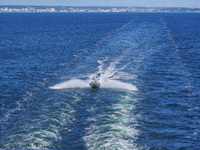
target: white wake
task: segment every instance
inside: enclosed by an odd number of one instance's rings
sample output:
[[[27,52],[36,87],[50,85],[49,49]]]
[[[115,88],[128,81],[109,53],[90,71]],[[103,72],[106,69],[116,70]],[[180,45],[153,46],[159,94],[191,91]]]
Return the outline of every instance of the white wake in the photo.
[[[107,88],[118,89],[134,91],[137,90],[136,86],[132,85],[133,84],[123,82],[119,80],[116,80],[116,78],[120,79],[121,78],[119,75],[121,72],[120,71],[124,69],[126,66],[125,64],[123,67],[116,69],[116,65],[120,62],[120,60],[116,61],[110,63],[110,66],[105,69],[103,68],[104,66],[104,61],[106,61],[108,59],[106,56],[105,60],[101,61],[98,61],[99,65],[99,69],[96,73],[90,74],[86,80],[78,79],[72,79],[55,85],[49,88],[52,89],[60,89],[79,88],[90,88],[89,84],[91,81],[93,77],[95,77],[97,78],[99,83],[100,83],[100,88]],[[124,77],[128,78],[126,73],[126,76]],[[116,75],[118,72],[118,76]],[[131,78],[130,76],[129,78]]]
[[[49,88],[52,89],[60,89],[75,88],[89,88],[90,86],[89,85],[89,81],[87,80],[75,79],[71,79],[71,80],[60,83],[55,85]]]
[[[125,83],[121,81],[116,80],[104,79],[102,81],[102,79],[99,81],[101,85],[100,88],[104,88],[121,89],[133,91],[137,90],[136,86],[133,85],[128,83]],[[78,88],[90,88],[89,83],[91,82],[89,82],[90,80],[73,79],[72,80],[66,81],[55,85],[49,88],[52,89],[61,89]]]

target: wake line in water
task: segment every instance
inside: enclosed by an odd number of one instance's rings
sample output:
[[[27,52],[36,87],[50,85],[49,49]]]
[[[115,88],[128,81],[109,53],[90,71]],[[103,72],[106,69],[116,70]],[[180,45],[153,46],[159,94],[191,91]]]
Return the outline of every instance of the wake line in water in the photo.
[[[135,100],[131,98],[133,94],[127,93],[124,95],[120,95],[122,94],[117,95],[116,99],[118,99],[118,103],[113,103],[111,106],[107,105],[105,106],[106,112],[113,112],[111,113],[96,113],[89,118],[87,119],[94,121],[90,125],[86,130],[87,131],[84,137],[83,138],[86,143],[86,146],[88,150],[99,149],[120,149],[127,150],[129,149],[134,150],[132,149],[137,150],[137,146],[136,142],[135,142],[138,136],[139,132],[135,127],[137,123],[136,116],[135,116],[131,113],[135,106],[134,107],[134,102]]]

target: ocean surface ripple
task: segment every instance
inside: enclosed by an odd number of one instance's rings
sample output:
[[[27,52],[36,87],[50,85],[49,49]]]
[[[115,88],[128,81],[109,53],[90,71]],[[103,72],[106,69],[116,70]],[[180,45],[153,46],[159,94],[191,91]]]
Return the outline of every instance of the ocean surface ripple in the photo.
[[[188,149],[198,149],[200,145],[200,82],[199,78],[200,70],[200,35],[200,17],[198,13],[0,13],[1,30],[0,39],[0,75],[0,149],[39,149],[94,150],[99,149],[106,150],[117,149],[121,150]],[[101,87],[95,90],[90,88],[89,84],[94,76],[100,82]]]

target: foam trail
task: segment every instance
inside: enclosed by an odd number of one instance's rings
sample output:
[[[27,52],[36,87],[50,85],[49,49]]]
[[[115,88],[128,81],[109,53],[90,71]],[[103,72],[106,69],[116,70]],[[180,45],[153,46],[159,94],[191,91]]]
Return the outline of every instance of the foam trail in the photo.
[[[137,90],[136,86],[132,85],[133,84],[126,83],[116,80],[112,80],[106,79],[108,80],[103,80],[99,83],[101,83],[101,87],[103,88],[107,88],[120,89],[128,90],[132,91],[136,91]]]
[[[52,89],[60,89],[75,88],[89,88],[90,86],[89,87],[89,83],[86,79],[86,81],[78,79],[71,79],[73,80],[66,81],[55,85],[49,88]]]
[[[110,62],[110,66],[104,71],[103,70],[103,63],[105,60],[100,63],[99,70],[98,72],[90,75],[88,80],[74,79],[57,84],[49,88],[52,89],[60,89],[77,88],[88,88],[90,87],[89,84],[91,81],[92,77],[93,77],[100,73],[99,81],[101,85],[100,87],[103,88],[108,88],[119,89],[126,90],[135,91],[137,90],[136,86],[135,86],[131,84],[116,80],[115,80],[111,78],[116,78],[115,74],[119,72],[117,71],[123,70],[126,66],[125,64],[122,68],[116,69],[116,65],[121,61],[118,60],[111,63]]]
[[[99,68],[101,68],[101,75],[99,79],[100,85],[101,83],[101,88],[107,88],[122,89],[134,91],[137,90],[136,86],[133,85],[128,83],[125,83],[121,81],[111,79],[111,78],[115,78],[115,74],[119,72],[119,71],[124,69],[125,67],[126,69],[126,65],[125,64],[122,68],[116,69],[116,65],[119,64],[121,59],[119,59],[115,61],[110,63],[110,65],[104,72],[102,68],[103,64],[104,63],[101,63]]]
[[[99,81],[101,85],[101,88],[109,88],[127,90],[133,91],[137,90],[136,86],[135,86],[131,84],[122,82],[122,81],[106,79],[102,79]],[[77,79],[73,79],[71,80],[57,84],[49,88],[52,89],[60,89],[77,88],[90,88],[88,80],[84,81],[84,80]]]
[[[92,78],[95,77],[99,80],[101,86],[99,87],[104,88],[109,88],[126,90],[135,91],[137,90],[136,86],[133,85],[129,83],[121,82],[123,81],[113,80],[120,77],[116,77],[116,74],[120,71],[124,69],[128,65],[125,65],[120,68],[117,68],[116,70],[116,65],[120,63],[120,61],[123,57],[122,55],[120,58],[110,63],[110,64],[104,71],[104,62],[108,61],[108,57],[107,57],[103,60],[98,60],[98,63],[101,64],[97,67],[100,69],[96,72],[88,76],[89,79],[88,80],[74,79],[57,84],[49,88],[52,89],[59,89],[78,88],[88,88],[90,87],[89,84],[90,83]],[[100,75],[99,77],[96,76]],[[120,73],[122,73],[121,71]],[[126,77],[127,79],[127,76]]]
[[[105,108],[106,110],[107,108],[107,112],[113,112],[111,113],[94,113],[96,114],[87,119],[93,121],[93,123],[85,130],[87,131],[84,137],[83,138],[86,143],[86,146],[88,150],[99,149],[119,149],[126,150],[130,149],[137,150],[137,144],[135,141],[137,140],[139,133],[135,126],[137,126],[137,117],[132,114],[132,110],[133,110],[135,106],[134,104],[135,100],[131,98],[133,94],[129,93],[124,94],[126,95],[117,95],[118,103],[117,103],[110,105],[106,105]],[[91,111],[95,111],[95,107],[94,109],[93,107]]]

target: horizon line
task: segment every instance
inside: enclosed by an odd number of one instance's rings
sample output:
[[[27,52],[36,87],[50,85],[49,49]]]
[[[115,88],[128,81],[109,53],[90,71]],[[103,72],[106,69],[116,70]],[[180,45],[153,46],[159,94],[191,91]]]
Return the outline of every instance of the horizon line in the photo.
[[[0,5],[1,6],[29,6],[44,7],[137,7],[152,8],[200,8],[198,7],[189,7],[175,6],[172,7],[168,6],[85,6],[71,5],[66,6],[68,5],[32,5],[28,4],[26,5]]]

